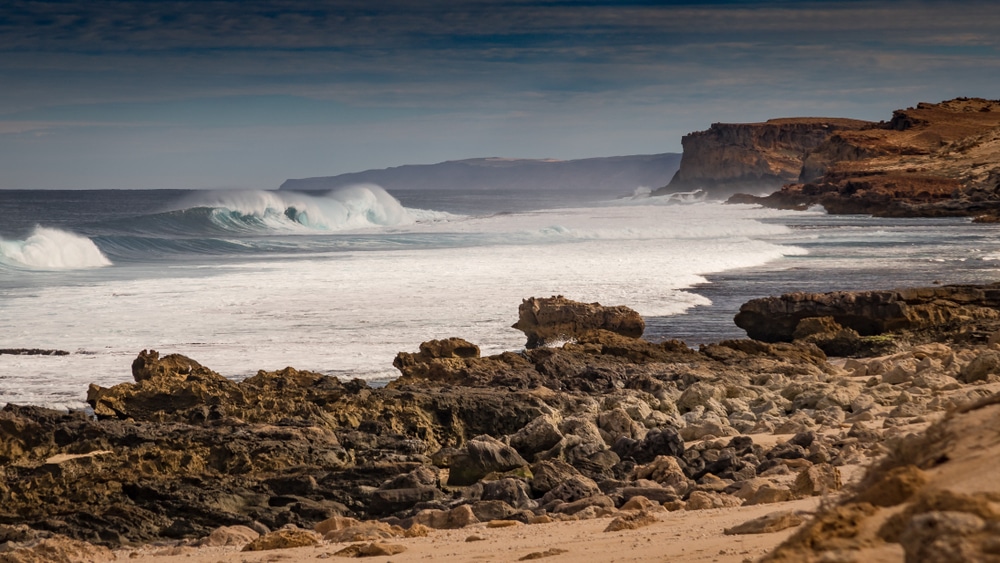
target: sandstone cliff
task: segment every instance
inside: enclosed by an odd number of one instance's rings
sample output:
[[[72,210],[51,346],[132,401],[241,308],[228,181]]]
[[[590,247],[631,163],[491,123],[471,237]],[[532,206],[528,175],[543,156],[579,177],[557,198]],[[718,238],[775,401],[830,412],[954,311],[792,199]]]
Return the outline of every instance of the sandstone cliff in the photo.
[[[668,186],[659,189],[656,193],[661,194],[703,188],[713,197],[725,197],[737,191],[770,191],[790,182],[798,181],[806,155],[818,148],[837,132],[861,130],[873,126],[870,122],[848,119],[826,118],[790,118],[769,120],[763,123],[730,124],[714,123],[708,130],[691,133],[682,138],[683,153],[679,169]]]
[[[937,104],[921,103],[915,107],[894,112],[892,119],[867,128],[837,131],[805,156],[799,179],[766,198],[739,196],[733,202],[757,202],[771,207],[801,209],[819,203],[831,213],[863,213],[881,216],[972,216],[991,221],[997,220],[1000,212],[1000,102],[975,98],[958,98]]]

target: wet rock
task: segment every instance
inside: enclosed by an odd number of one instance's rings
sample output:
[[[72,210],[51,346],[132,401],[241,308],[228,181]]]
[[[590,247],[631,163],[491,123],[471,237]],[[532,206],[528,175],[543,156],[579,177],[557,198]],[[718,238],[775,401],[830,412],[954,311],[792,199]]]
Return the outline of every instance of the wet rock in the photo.
[[[483,500],[470,504],[471,508],[477,520],[481,522],[488,522],[498,520],[504,520],[517,513],[516,509],[506,502],[498,500]]]
[[[519,321],[513,326],[528,335],[527,348],[534,348],[556,341],[577,338],[591,334],[600,329],[632,338],[641,337],[645,327],[643,319],[637,312],[624,306],[606,307],[596,303],[587,304],[572,301],[560,296],[548,298],[532,298],[524,300],[519,308]]]
[[[982,544],[985,537],[975,537],[992,535],[987,529],[986,522],[975,514],[953,511],[933,511],[914,516],[909,522],[900,539],[900,543],[904,548],[907,561],[917,561],[929,563],[956,563],[972,561],[987,561],[987,555],[983,553]],[[991,530],[993,534],[1000,530],[1000,526],[995,530]],[[993,553],[994,559],[1000,554]]]
[[[444,498],[444,492],[434,487],[424,486],[402,489],[375,490],[371,496],[370,512],[374,515],[387,515],[407,509],[421,502],[428,502]]]
[[[602,495],[601,490],[593,480],[581,475],[573,475],[544,494],[540,501],[542,508],[557,501],[569,503],[582,499]]]

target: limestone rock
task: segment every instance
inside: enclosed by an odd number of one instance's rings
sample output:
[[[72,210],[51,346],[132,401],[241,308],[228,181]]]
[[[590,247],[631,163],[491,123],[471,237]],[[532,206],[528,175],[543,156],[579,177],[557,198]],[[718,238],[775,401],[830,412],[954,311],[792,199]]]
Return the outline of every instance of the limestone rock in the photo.
[[[685,510],[698,510],[739,506],[744,503],[740,499],[727,494],[715,493],[700,491],[693,491],[689,497],[685,506]]]
[[[792,341],[799,322],[808,317],[829,317],[842,326],[853,329],[862,335],[874,335],[892,331],[924,329],[956,322],[1000,318],[1000,284],[986,285],[947,285],[898,291],[872,291],[816,293],[791,293],[780,296],[752,300],[742,305],[735,319],[736,324],[747,331],[751,338],[768,342]]]
[[[0,548],[0,560],[9,563],[97,563],[115,561],[115,556],[107,547],[93,545],[89,543],[61,536],[53,536],[32,541],[21,544],[6,544],[6,549]]]
[[[799,497],[817,496],[832,493],[843,488],[839,469],[829,464],[825,463],[808,467],[796,477],[792,490],[793,495]]]
[[[805,520],[802,516],[792,511],[779,511],[762,516],[748,521],[736,526],[724,530],[725,535],[759,534],[776,532],[802,524]]]
[[[596,303],[586,304],[569,300],[561,296],[548,298],[532,298],[524,300],[519,308],[519,321],[512,326],[527,334],[528,339],[527,348],[535,348],[555,341],[572,339],[587,335],[599,330],[605,330],[628,337],[637,338],[641,336],[645,327],[643,319],[637,312],[624,306],[606,307]]]
[[[212,531],[210,535],[201,541],[199,545],[211,547],[238,546],[242,546],[260,537],[260,534],[247,526],[222,526]]]
[[[306,530],[295,528],[285,528],[268,533],[253,540],[244,547],[242,551],[261,551],[318,545],[320,541],[318,534],[310,530]]]
[[[334,555],[342,557],[353,557],[357,558],[364,557],[376,557],[396,555],[405,551],[405,547],[401,545],[372,542],[365,544],[358,544],[352,545],[337,551]]]
[[[452,458],[448,482],[448,486],[468,486],[491,473],[501,473],[530,465],[513,448],[488,435],[482,435],[474,438],[466,444],[463,452]]]
[[[347,525],[347,522],[337,523],[345,527],[328,530],[323,536],[324,541],[336,543],[347,542],[372,541],[382,539],[400,537],[404,535],[402,528],[396,527],[383,522],[373,521],[367,521],[363,522],[358,522],[352,525]]]
[[[643,510],[621,514],[615,517],[604,530],[604,532],[612,532],[636,529],[654,524],[659,520],[654,513]]]

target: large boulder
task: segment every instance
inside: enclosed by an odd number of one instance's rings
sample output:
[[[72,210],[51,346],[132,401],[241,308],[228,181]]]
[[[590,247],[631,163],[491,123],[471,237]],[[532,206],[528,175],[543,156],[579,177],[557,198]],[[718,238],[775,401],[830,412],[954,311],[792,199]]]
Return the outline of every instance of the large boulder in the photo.
[[[529,465],[527,461],[522,458],[515,449],[488,435],[482,435],[474,438],[467,443],[464,450],[452,457],[448,482],[448,486],[470,486],[490,473],[501,473]]]
[[[582,303],[566,299],[562,295],[549,298],[530,298],[523,301],[519,308],[519,321],[512,326],[528,335],[527,348],[535,348],[549,343],[580,338],[600,330],[605,330],[628,337],[637,338],[641,336],[645,327],[643,319],[636,311],[624,306],[607,307],[596,303]]]

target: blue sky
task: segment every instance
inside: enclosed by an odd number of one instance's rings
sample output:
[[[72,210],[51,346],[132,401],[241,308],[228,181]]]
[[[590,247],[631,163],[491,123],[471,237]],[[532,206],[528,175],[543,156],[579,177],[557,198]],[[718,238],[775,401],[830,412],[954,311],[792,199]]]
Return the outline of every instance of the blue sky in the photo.
[[[888,120],[893,109],[960,96],[1000,97],[1000,3],[924,1],[623,2],[535,0],[374,1],[98,0],[87,2],[5,0],[0,5],[0,188],[274,188],[287,178],[329,175],[391,166],[485,156],[563,159],[680,151],[680,136],[719,121],[755,121],[784,116],[837,116]]]

